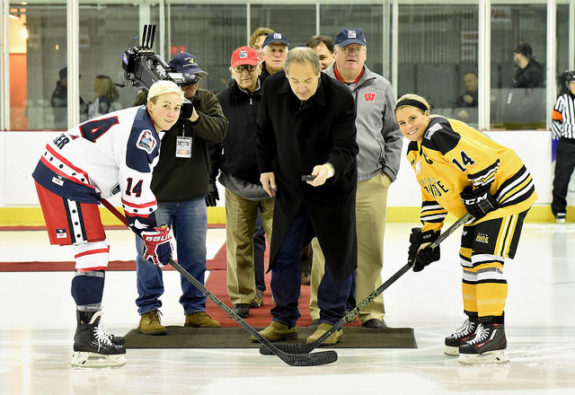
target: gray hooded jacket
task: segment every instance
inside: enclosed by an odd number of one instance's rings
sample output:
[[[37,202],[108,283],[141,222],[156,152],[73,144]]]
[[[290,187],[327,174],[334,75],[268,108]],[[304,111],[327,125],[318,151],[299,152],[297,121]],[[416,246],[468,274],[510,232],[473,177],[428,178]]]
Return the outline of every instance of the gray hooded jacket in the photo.
[[[358,181],[370,179],[382,170],[394,182],[399,170],[403,138],[395,118],[394,109],[396,102],[391,84],[383,77],[371,71],[365,66],[363,74],[357,83],[347,84],[355,99],[357,114],[356,122],[357,134],[357,143],[359,147],[359,153],[357,157],[358,171]],[[335,79],[334,61],[324,72]]]

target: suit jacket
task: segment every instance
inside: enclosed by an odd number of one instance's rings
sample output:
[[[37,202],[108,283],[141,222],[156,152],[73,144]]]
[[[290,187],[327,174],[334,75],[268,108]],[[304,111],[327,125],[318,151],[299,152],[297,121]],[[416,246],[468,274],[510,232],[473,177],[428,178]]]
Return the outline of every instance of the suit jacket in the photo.
[[[321,72],[317,92],[308,100],[302,103],[293,93],[283,71],[268,77],[264,83],[258,123],[257,145],[258,165],[260,173],[274,171],[277,185],[269,268],[273,267],[277,253],[293,219],[302,205],[307,211],[315,234],[322,248],[331,275],[338,281],[347,278],[357,266],[357,245],[355,219],[355,199],[357,179],[357,169],[356,156],[358,152],[355,123],[356,113],[353,96],[345,85]],[[323,186],[313,187],[301,180],[302,175],[311,173],[313,166],[329,162],[334,166],[336,176],[329,178]]]

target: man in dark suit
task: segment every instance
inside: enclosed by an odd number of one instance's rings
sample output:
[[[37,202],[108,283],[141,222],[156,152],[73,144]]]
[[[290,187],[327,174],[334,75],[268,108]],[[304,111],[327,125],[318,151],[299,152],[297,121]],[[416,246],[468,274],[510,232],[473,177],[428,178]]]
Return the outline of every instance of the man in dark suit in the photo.
[[[312,235],[316,235],[326,258],[326,273],[320,286],[327,296],[321,308],[322,321],[333,324],[344,316],[345,304],[352,282],[352,275],[357,265],[357,244],[355,220],[355,200],[357,177],[356,111],[353,96],[345,85],[322,73],[319,58],[311,48],[299,47],[289,51],[283,70],[269,77],[264,84],[258,129],[257,144],[258,166],[261,174],[260,181],[270,196],[276,196],[274,212],[270,259],[270,268],[272,272],[271,287],[276,305],[271,311],[273,318],[272,324],[259,333],[271,341],[279,341],[296,336],[295,326],[299,315],[298,304],[301,276],[301,248]],[[327,344],[336,344],[342,336],[341,329],[325,340]],[[311,175],[309,179],[301,179],[305,175]]]

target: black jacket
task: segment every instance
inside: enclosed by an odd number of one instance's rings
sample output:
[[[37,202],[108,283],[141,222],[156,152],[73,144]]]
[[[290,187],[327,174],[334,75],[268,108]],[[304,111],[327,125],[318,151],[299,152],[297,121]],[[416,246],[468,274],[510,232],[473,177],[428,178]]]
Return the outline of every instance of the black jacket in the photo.
[[[252,94],[239,88],[236,82],[233,78],[225,89],[218,93],[217,98],[229,123],[229,129],[226,137],[221,144],[210,146],[213,170],[212,179],[216,177],[218,169],[235,177],[253,184],[260,184],[256,156],[256,138],[257,126],[256,121],[261,99],[261,89],[258,89]]]
[[[257,142],[259,172],[274,172],[277,186],[270,257],[270,268],[274,265],[277,253],[295,215],[302,205],[307,211],[315,234],[318,238],[331,274],[337,281],[347,278],[357,266],[357,247],[355,213],[355,198],[357,182],[357,169],[356,156],[358,152],[355,121],[356,115],[354,99],[347,86],[321,72],[319,86],[314,96],[302,103],[293,93],[283,70],[267,78],[263,87]],[[313,166],[329,162],[334,166],[335,176],[327,180],[326,184],[314,188],[300,179],[302,175],[311,173]]]
[[[513,88],[542,88],[544,79],[543,78],[543,70],[541,64],[534,59],[530,59],[528,64],[524,69],[517,67],[516,70],[513,82]]]
[[[205,195],[208,190],[208,181],[211,166],[207,149],[207,143],[220,143],[227,133],[228,123],[216,98],[209,90],[198,89],[194,98],[193,103],[200,118],[195,122],[179,120],[162,138],[160,152],[160,159],[154,170],[151,188],[159,202],[169,202],[190,200]],[[177,136],[182,135],[192,137],[192,158],[175,158]]]

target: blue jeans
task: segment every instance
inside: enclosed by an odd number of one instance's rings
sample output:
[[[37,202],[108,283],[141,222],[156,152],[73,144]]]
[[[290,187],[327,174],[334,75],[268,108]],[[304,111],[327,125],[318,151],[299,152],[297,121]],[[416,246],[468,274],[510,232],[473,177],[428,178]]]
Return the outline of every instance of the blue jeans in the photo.
[[[171,228],[177,244],[178,263],[203,285],[206,266],[206,245],[207,223],[207,211],[204,196],[196,199],[179,202],[167,202],[159,203],[155,215],[158,224],[167,224]],[[162,302],[158,299],[164,292],[162,270],[151,262],[143,260],[144,242],[136,236],[137,262],[137,283],[138,297],[136,301],[139,315],[162,307]],[[186,314],[205,311],[206,297],[187,280],[181,276],[181,284],[182,294],[180,301]]]
[[[276,304],[271,311],[274,320],[290,327],[295,326],[300,315],[298,304],[301,282],[301,255],[304,244],[309,242],[307,228],[310,224],[306,210],[301,208],[292,221],[286,235],[279,248],[274,265],[272,269],[271,288]],[[320,313],[320,321],[333,324],[343,318],[347,300],[351,290],[353,275],[349,276],[345,281],[337,282],[333,280],[326,264],[324,276],[319,287],[323,296],[318,302]]]

